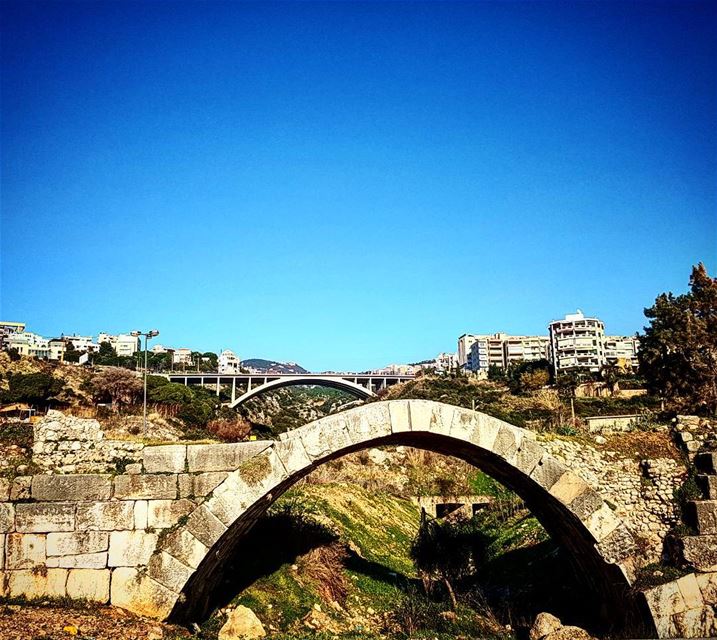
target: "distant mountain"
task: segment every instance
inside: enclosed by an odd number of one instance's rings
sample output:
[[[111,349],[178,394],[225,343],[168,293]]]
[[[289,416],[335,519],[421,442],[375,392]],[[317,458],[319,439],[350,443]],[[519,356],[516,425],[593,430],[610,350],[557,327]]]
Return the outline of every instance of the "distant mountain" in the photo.
[[[299,374],[310,373],[308,371],[296,363],[290,362],[284,363],[256,358],[243,360],[241,361],[242,367],[262,373],[285,374]]]

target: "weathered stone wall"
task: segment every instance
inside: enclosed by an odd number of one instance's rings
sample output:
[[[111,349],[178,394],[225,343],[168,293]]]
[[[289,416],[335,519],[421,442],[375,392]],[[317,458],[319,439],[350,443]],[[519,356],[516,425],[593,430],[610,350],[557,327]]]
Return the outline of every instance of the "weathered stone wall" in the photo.
[[[49,411],[46,417],[34,426],[33,462],[44,471],[56,473],[104,473],[116,471],[119,466],[139,462],[144,444],[136,441],[107,440],[98,420],[77,418],[65,415],[58,411]]]
[[[679,520],[679,512],[674,496],[674,490],[681,485],[688,472],[684,465],[671,458],[643,459],[628,458],[617,452],[598,448],[584,442],[558,438],[540,438],[541,445],[555,457],[577,471],[592,488],[599,492],[616,514],[638,538],[643,539],[647,562],[659,562],[665,535]]]
[[[17,477],[11,480],[0,478],[0,569],[2,573],[1,594],[13,597],[69,597],[122,604],[130,581],[145,571],[159,540],[186,518],[198,504],[244,462],[269,447],[271,442],[256,441],[236,444],[181,444],[145,446],[135,451],[137,462],[128,466],[128,474],[53,474]],[[46,442],[71,442],[68,426],[73,420],[48,421],[42,425]],[[90,420],[75,423],[83,442],[103,442]],[[83,464],[106,462],[106,451],[88,446]],[[100,457],[92,462],[89,454],[99,452]]]

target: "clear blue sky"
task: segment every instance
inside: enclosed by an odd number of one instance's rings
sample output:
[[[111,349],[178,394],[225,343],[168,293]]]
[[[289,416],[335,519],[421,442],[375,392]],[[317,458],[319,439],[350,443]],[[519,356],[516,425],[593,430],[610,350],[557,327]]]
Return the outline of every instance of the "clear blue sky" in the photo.
[[[42,335],[159,328],[161,344],[212,350],[232,347],[240,356],[294,360],[311,369],[362,369],[399,361],[414,361],[454,347],[463,332],[546,333],[547,322],[577,308],[604,319],[609,333],[632,333],[644,325],[642,311],[662,290],[685,291],[691,266],[702,259],[713,276],[717,269],[717,8],[715,2],[564,3],[196,3],[162,2],[2,3],[2,320],[22,320]]]

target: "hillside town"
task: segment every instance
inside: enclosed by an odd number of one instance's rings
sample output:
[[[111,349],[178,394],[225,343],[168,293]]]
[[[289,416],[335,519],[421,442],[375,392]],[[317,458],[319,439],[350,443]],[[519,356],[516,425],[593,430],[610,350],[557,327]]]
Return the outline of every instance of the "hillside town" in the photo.
[[[435,358],[412,364],[391,364],[368,372],[377,375],[410,375],[429,370],[439,373],[449,373],[457,370],[485,379],[492,369],[505,370],[522,363],[548,361],[554,376],[567,371],[599,372],[604,366],[614,366],[624,372],[635,372],[638,367],[639,340],[637,336],[606,335],[604,322],[596,317],[587,317],[579,310],[549,323],[547,335],[511,335],[501,332],[489,334],[462,334],[457,341],[457,351],[452,353],[441,352]],[[49,339],[26,330],[26,323],[20,322],[0,321],[0,349],[43,360],[64,362],[91,363],[103,343],[112,348],[116,356],[130,359],[136,358],[137,368],[142,368],[142,344],[139,331],[116,335],[100,332],[96,337],[71,334]],[[202,353],[187,347],[174,348],[157,343],[147,350],[155,357],[163,356],[162,362],[169,365],[169,371],[195,368],[209,371],[207,364],[221,374],[265,372],[250,366],[242,366],[242,361],[232,350],[224,349],[218,355],[211,352]],[[68,358],[68,352],[74,355]]]

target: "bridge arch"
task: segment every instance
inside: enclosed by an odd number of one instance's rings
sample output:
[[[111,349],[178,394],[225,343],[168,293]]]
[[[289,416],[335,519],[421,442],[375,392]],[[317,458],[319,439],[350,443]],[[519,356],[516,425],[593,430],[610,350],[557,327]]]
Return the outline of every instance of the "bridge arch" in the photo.
[[[225,560],[239,551],[242,537],[284,491],[323,463],[361,449],[384,445],[407,445],[457,457],[475,465],[517,493],[557,543],[563,547],[594,594],[600,617],[615,631],[637,623],[654,633],[654,625],[638,600],[630,596],[636,546],[631,532],[586,482],[547,453],[535,439],[534,434],[487,415],[423,399],[375,402],[319,420],[284,434],[272,446],[237,469],[189,516],[188,520],[161,540],[136,591],[139,605],[150,593],[159,615],[181,623],[204,618],[208,613],[214,577],[220,573]]]
[[[368,399],[377,395],[370,389],[350,380],[334,377],[325,377],[314,375],[304,377],[300,376],[282,377],[270,381],[248,390],[230,403],[229,407],[234,408],[244,403],[253,397],[266,392],[280,388],[291,386],[299,386],[314,385],[333,388],[345,391],[360,399]]]

